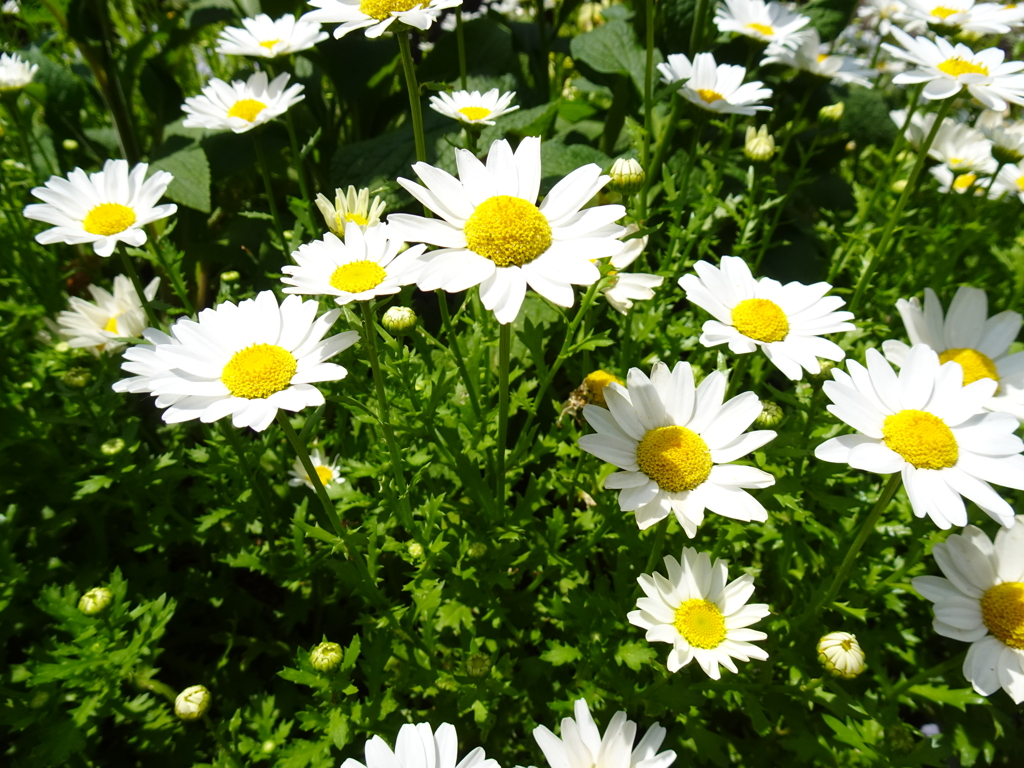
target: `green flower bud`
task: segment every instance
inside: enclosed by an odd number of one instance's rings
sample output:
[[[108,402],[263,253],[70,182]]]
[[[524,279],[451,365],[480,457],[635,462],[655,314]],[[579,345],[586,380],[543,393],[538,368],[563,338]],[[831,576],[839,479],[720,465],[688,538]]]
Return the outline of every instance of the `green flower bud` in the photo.
[[[645,171],[636,159],[628,158],[619,158],[613,164],[609,173],[611,178],[609,184],[612,189],[624,195],[630,195],[642,188],[645,180]]]
[[[749,160],[756,162],[766,162],[773,157],[776,147],[774,137],[769,134],[767,125],[763,125],[756,130],[751,126],[747,126],[745,138],[744,153]]]
[[[408,553],[412,558],[417,559],[422,558],[424,554],[424,547],[419,543],[414,541],[410,541],[407,546]]]
[[[890,188],[894,193],[898,194],[902,194],[906,187],[909,182],[905,179],[901,179],[892,183]]]
[[[276,743],[271,740],[267,740],[262,743],[261,747],[261,751],[265,754],[269,754],[273,752],[276,748]]]
[[[85,368],[76,367],[65,372],[62,378],[63,383],[70,388],[81,389],[87,387],[92,381],[92,374]]]
[[[466,669],[469,676],[476,678],[485,678],[489,673],[492,666],[490,659],[487,655],[480,653],[475,653],[468,658],[466,664]]]
[[[819,119],[823,122],[838,122],[843,116],[845,108],[844,102],[841,102],[823,107],[819,111]]]
[[[865,655],[853,634],[842,632],[832,632],[822,637],[817,645],[818,659],[829,673],[836,677],[851,679],[860,674],[866,668]]]
[[[404,335],[409,333],[416,328],[418,320],[416,313],[411,308],[395,306],[390,308],[384,313],[381,323],[384,328],[390,333],[394,335]]]
[[[784,418],[784,413],[779,405],[771,401],[761,400],[762,412],[756,419],[757,426],[764,428],[768,428],[776,426],[782,422]]]
[[[69,343],[65,341],[61,341],[54,345],[54,351],[61,354],[67,353],[70,349]]]
[[[125,446],[125,441],[121,438],[114,438],[104,442],[100,447],[101,453],[107,456],[114,456],[121,452]]]
[[[79,144],[76,140],[72,139],[65,139],[62,143],[63,148],[67,151],[71,152],[76,150],[79,148]]]
[[[340,645],[334,642],[322,642],[311,651],[309,659],[313,668],[322,673],[329,673],[335,671],[341,664],[343,657],[343,651]]]
[[[94,616],[103,612],[111,603],[113,599],[113,594],[108,588],[102,587],[96,587],[87,591],[80,599],[78,605],[79,611],[88,616]]]
[[[174,710],[177,717],[184,721],[192,721],[201,718],[209,709],[212,697],[209,691],[203,685],[194,685],[183,690],[175,699]]]
[[[227,283],[236,281],[240,279],[240,275],[238,271],[231,270],[221,273],[220,277],[220,281]]]
[[[486,553],[488,548],[486,544],[482,542],[475,542],[469,547],[468,552],[469,557],[476,559],[482,558]]]
[[[885,728],[884,737],[890,748],[894,752],[898,754],[908,754],[913,750],[916,745],[916,740],[913,733],[907,726],[902,723],[896,723]]]

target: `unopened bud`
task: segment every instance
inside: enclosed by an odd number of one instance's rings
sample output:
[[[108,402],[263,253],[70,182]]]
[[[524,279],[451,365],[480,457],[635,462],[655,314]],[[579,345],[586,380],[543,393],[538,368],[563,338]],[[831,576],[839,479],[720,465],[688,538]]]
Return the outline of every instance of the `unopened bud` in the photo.
[[[125,441],[121,438],[113,438],[102,443],[100,447],[101,453],[107,456],[114,456],[121,452],[125,446]]]
[[[763,125],[756,130],[751,126],[747,126],[745,139],[744,152],[747,158],[755,162],[765,162],[771,159],[775,152],[776,147],[774,137],[769,134],[767,125]]]
[[[757,426],[764,428],[768,428],[776,426],[781,423],[784,417],[784,413],[779,405],[771,401],[761,400],[762,412],[756,419]]]
[[[261,751],[265,754],[269,754],[273,752],[276,748],[276,743],[271,740],[267,740],[262,743],[261,747]]]
[[[629,195],[635,193],[643,186],[645,179],[645,173],[639,162],[632,158],[619,158],[613,164],[609,173],[611,178],[610,185],[612,189],[624,195]]]
[[[819,111],[819,119],[824,122],[839,122],[843,116],[845,108],[844,102],[840,102],[822,107]]]
[[[79,148],[79,144],[76,140],[72,139],[65,139],[62,143],[63,148],[67,151],[71,152],[76,150]]]
[[[338,643],[332,642],[322,642],[311,651],[309,659],[311,666],[318,671],[324,673],[334,672],[341,664],[343,657],[343,652],[341,647]]]
[[[849,140],[844,148],[846,152],[851,153],[855,152],[857,149],[857,143],[853,140]]]
[[[70,349],[69,343],[65,341],[57,342],[54,347],[54,351],[60,354],[67,353]]]
[[[209,709],[212,697],[209,691],[202,685],[194,685],[183,690],[175,699],[174,710],[177,717],[184,721],[191,721],[201,718]]]
[[[818,658],[827,671],[834,676],[849,679],[856,677],[865,669],[865,655],[853,634],[842,632],[832,632],[821,638],[817,646]]]
[[[917,741],[912,731],[902,722],[899,722],[886,727],[884,731],[884,737],[887,744],[893,752],[904,755],[911,753],[916,745]],[[921,732],[923,733],[927,726],[923,726]]]
[[[992,157],[1001,165],[1014,165],[1024,158],[1024,154],[1014,149],[998,145],[993,143],[991,150]]]
[[[486,553],[488,548],[486,544],[482,542],[475,542],[469,547],[468,552],[469,557],[476,559],[482,558]]]
[[[407,546],[408,553],[413,559],[418,559],[424,556],[424,547],[418,542],[410,541]]]
[[[489,674],[492,665],[490,659],[487,655],[480,653],[475,653],[468,658],[466,664],[467,673],[472,677],[477,678],[481,678],[485,677]]]
[[[813,380],[817,382],[822,383],[833,379],[832,371],[837,367],[837,363],[830,360],[821,360],[819,373],[810,377]]]
[[[382,326],[390,333],[394,335],[402,335],[410,333],[416,327],[418,320],[415,311],[407,307],[396,306],[388,309],[384,314],[381,321]]]
[[[102,587],[96,587],[87,591],[80,599],[78,605],[79,611],[88,616],[94,616],[104,611],[111,603],[113,599],[113,594],[108,588]]]
[[[896,181],[892,183],[891,188],[892,192],[898,194],[902,194],[906,188],[908,182],[904,179]]]
[[[81,389],[86,387],[92,382],[92,374],[85,368],[76,367],[65,372],[62,378],[63,383],[67,386],[71,388]]]
[[[232,270],[221,273],[220,277],[220,281],[225,283],[230,282],[236,281],[240,279],[240,272]]]

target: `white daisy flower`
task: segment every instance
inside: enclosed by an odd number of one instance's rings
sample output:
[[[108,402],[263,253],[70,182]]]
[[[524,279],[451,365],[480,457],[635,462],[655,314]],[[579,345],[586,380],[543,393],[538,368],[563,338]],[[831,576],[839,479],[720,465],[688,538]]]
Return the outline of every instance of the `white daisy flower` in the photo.
[[[274,21],[268,14],[260,13],[255,18],[242,18],[242,28],[234,27],[225,27],[218,38],[217,52],[223,54],[269,58],[274,58],[306,50],[327,39],[329,34],[322,32],[319,23],[297,20],[289,13]]]
[[[88,288],[95,303],[76,297],[69,297],[69,309],[58,314],[59,335],[73,348],[87,348],[97,356],[102,352],[117,352],[124,347],[124,342],[117,342],[118,338],[140,337],[147,326],[147,318],[144,309],[131,281],[124,275],[114,277],[113,294],[98,286],[90,284]],[[144,290],[147,300],[153,301],[161,281],[158,276],[152,280]]]
[[[724,403],[726,377],[716,370],[696,388],[690,364],[679,362],[671,372],[664,363],[655,363],[650,379],[635,367],[629,370],[626,386],[610,382],[603,391],[608,409],[587,405],[583,416],[598,433],[580,437],[580,448],[624,470],[610,475],[605,482],[606,489],[621,489],[618,502],[622,511],[634,511],[639,529],[649,528],[673,511],[688,537],[694,537],[706,509],[731,519],[762,522],[768,518],[765,508],[745,490],[769,487],[776,481],[772,475],[754,467],[730,464],[773,440],[777,433],[770,430],[743,433],[762,412],[761,402],[753,392],[746,392]]]
[[[494,759],[486,758],[485,751],[480,747],[475,748],[457,763],[458,738],[455,727],[447,723],[440,724],[435,734],[428,723],[404,724],[398,732],[394,751],[378,736],[374,736],[365,743],[365,764],[350,758],[342,763],[341,768],[500,768]]]
[[[724,4],[717,7],[714,22],[720,32],[734,32],[767,43],[775,43],[796,48],[801,42],[800,32],[811,22],[809,17],[794,13],[785,6],[777,2],[764,2],[764,0],[724,0]]]
[[[999,384],[994,396],[981,404],[986,410],[1011,413],[1024,422],[1024,352],[1011,354],[1010,349],[1022,326],[1022,315],[1009,309],[987,318],[988,305],[985,290],[962,285],[957,291],[944,318],[941,304],[934,290],[925,288],[924,308],[916,297],[897,300],[897,308],[905,324],[911,345],[925,344],[937,353],[941,363],[958,362],[964,371],[964,384],[970,384],[981,379],[991,379]],[[901,341],[889,340],[881,345],[886,358],[897,367],[903,366],[911,348]]]
[[[123,355],[125,362],[121,366],[122,370],[136,375],[116,381],[112,386],[113,391],[120,393],[149,393],[152,388],[150,382],[153,376],[171,369],[172,365],[157,356],[156,349],[165,345],[174,346],[179,344],[178,340],[159,330],[152,328],[146,328],[141,335],[149,344],[138,344],[128,348]]]
[[[991,174],[995,169],[997,164],[992,155],[992,143],[979,131],[969,126],[946,119],[940,126],[929,150],[929,156],[939,161],[953,171],[971,171],[984,174]],[[929,132],[934,121],[926,121]]]
[[[364,230],[380,225],[380,218],[386,207],[385,201],[378,196],[374,197],[371,204],[369,188],[357,189],[351,184],[344,195],[340,188],[335,190],[335,201],[333,205],[322,193],[318,194],[315,202],[321,212],[330,231],[335,235],[343,236],[348,224],[352,223]]]
[[[709,554],[685,546],[679,561],[670,555],[664,558],[668,578],[659,573],[639,575],[638,582],[647,596],[637,599],[637,610],[626,615],[630,623],[646,630],[646,639],[650,642],[664,642],[673,645],[667,660],[668,671],[675,672],[695,660],[711,679],[721,679],[721,666],[736,674],[738,670],[733,660],[768,659],[767,651],[751,643],[767,639],[767,634],[748,627],[769,615],[769,606],[765,604],[746,604],[754,592],[753,577],[748,573],[728,583],[727,562],[717,558],[712,566]]]
[[[866,25],[877,30],[878,35],[884,37],[888,35],[893,27],[898,27],[913,34],[920,34],[928,30],[927,23],[914,18],[909,12],[907,5],[899,0],[867,0],[858,7],[857,12],[858,17]]]
[[[884,474],[900,472],[916,517],[928,515],[939,528],[967,525],[967,515],[962,496],[967,497],[993,518],[1009,527],[1014,516],[1010,505],[994,491],[989,482],[1024,491],[1024,443],[1013,434],[1019,422],[1009,414],[982,411],[998,384],[987,377],[963,386],[963,368],[952,360],[941,366],[936,351],[921,343],[910,348],[899,376],[876,349],[867,350],[867,367],[848,360],[849,374],[833,368],[834,381],[826,382],[823,389],[832,401],[827,410],[859,432],[830,439],[815,448],[815,456],[824,461],[847,464],[856,469]]]
[[[398,293],[403,286],[415,283],[423,267],[422,255],[427,246],[421,244],[400,252],[405,244],[401,239],[389,237],[392,233],[387,225],[379,225],[363,231],[358,225],[346,228],[344,242],[332,233],[325,234],[324,238],[301,246],[291,254],[298,266],[284,266],[281,271],[290,277],[282,277],[285,293],[333,296],[339,306],[355,301],[367,301],[376,297]]]
[[[678,282],[690,301],[706,310],[715,318],[704,323],[700,343],[708,347],[724,344],[735,354],[748,354],[760,347],[771,362],[791,380],[801,380],[804,370],[812,374],[819,374],[821,370],[817,357],[840,362],[846,353],[834,342],[821,338],[822,334],[854,330],[852,313],[838,310],[846,303],[838,296],[825,296],[832,286],[824,282],[807,285],[791,282],[784,285],[769,278],[754,279],[747,264],[739,257],[723,256],[719,268],[703,261],[694,264],[697,275],[684,275]]]
[[[326,488],[345,481],[339,472],[339,465],[337,459],[332,461],[321,452],[319,448],[314,448],[310,454],[311,463],[322,485]],[[288,482],[289,486],[294,487],[305,484],[308,488],[316,490],[300,459],[296,458],[292,468],[288,473],[292,476]]]
[[[541,179],[540,138],[526,137],[513,154],[507,140],[493,142],[485,165],[469,150],[455,149],[460,179],[423,162],[412,166],[426,187],[400,177],[397,182],[441,218],[430,219],[408,214],[390,214],[388,221],[406,241],[428,243],[441,248],[427,255],[427,263],[418,282],[419,289],[459,292],[479,284],[482,303],[504,325],[516,319],[528,286],[558,306],[571,307],[574,302],[573,285],[591,285],[601,277],[592,260],[618,255],[624,245],[617,239],[625,230],[614,223],[626,214],[623,205],[598,205],[581,210],[609,180],[596,164],[584,165],[555,184],[540,206],[536,205]]]
[[[533,735],[551,768],[668,768],[677,758],[673,750],[659,751],[667,731],[656,722],[634,747],[637,724],[629,719],[624,711],[615,712],[602,736],[592,717],[585,699],[579,699],[574,704],[575,718],[564,718],[561,723],[561,738],[556,737],[547,727],[541,725],[534,729]]]
[[[169,172],[157,171],[147,179],[148,164],[139,164],[130,170],[125,160],[106,160],[102,171],[89,174],[77,167],[66,178],[53,176],[41,186],[31,190],[32,195],[44,202],[26,206],[23,213],[26,218],[42,221],[56,226],[35,235],[36,242],[43,243],[92,244],[95,254],[109,258],[119,241],[137,247],[146,243],[147,236],[143,226],[176,213],[177,207],[173,204],[156,205],[174,177]]]
[[[494,88],[482,94],[478,91],[471,92],[463,90],[451,92],[442,92],[437,95],[432,95],[429,100],[431,108],[445,116],[469,125],[494,125],[496,118],[519,109],[518,105],[510,105],[517,92],[500,93],[499,89]]]
[[[38,64],[30,64],[16,54],[5,54],[0,54],[0,94],[19,90],[31,83],[38,68]]]
[[[1018,705],[1024,702],[1024,516],[1017,516],[1006,529],[999,530],[993,543],[983,531],[974,526],[967,526],[961,534],[950,535],[945,542],[935,544],[932,553],[945,577],[922,576],[912,579],[913,589],[934,604],[934,629],[941,636],[971,643],[963,667],[963,674],[979,695],[990,696],[1001,687]]]
[[[718,113],[752,115],[759,111],[769,111],[773,108],[757,103],[772,96],[772,89],[764,88],[762,82],[754,81],[743,84],[746,70],[743,66],[725,64],[717,65],[713,55],[709,53],[701,53],[694,56],[692,77],[683,84],[678,93],[692,103],[706,110]]]
[[[666,62],[657,64],[657,68],[661,75],[662,82],[667,85],[672,85],[681,84],[690,79],[693,75],[693,66],[690,60],[685,54],[678,53],[668,55]]]
[[[1024,122],[1016,121],[1005,121],[1001,112],[986,109],[977,120],[976,127],[992,144],[992,154],[999,163],[1017,163],[1024,159]]]
[[[988,109],[1005,110],[1008,102],[1024,105],[1024,74],[1019,74],[1024,68],[1024,62],[1004,62],[1005,54],[1000,48],[988,48],[976,53],[963,43],[951,44],[940,36],[933,41],[923,37],[912,37],[896,27],[890,32],[902,47],[883,42],[883,47],[895,56],[919,67],[899,74],[892,79],[894,84],[907,84],[926,83],[922,95],[930,100],[951,98],[965,88]]]
[[[18,0],[6,0],[0,8],[0,13],[14,15],[20,13],[20,5]]]
[[[654,289],[660,287],[664,281],[664,276],[641,273],[622,273],[621,271],[631,265],[640,255],[648,242],[648,236],[625,240],[623,250],[609,260],[614,270],[608,274],[612,277],[611,282],[601,290],[602,294],[616,311],[625,315],[632,307],[634,301],[643,301],[653,299]],[[638,231],[639,227],[635,224],[629,224],[623,234],[623,238]]]
[[[944,165],[932,167],[929,172],[939,183],[939,191],[944,194],[948,194],[952,192],[963,194],[970,191],[979,196],[984,195],[986,191],[979,182],[984,179],[979,174],[972,171],[957,173]]]
[[[256,72],[245,81],[233,81],[229,84],[216,78],[210,80],[199,95],[187,98],[182,108],[187,115],[182,125],[186,127],[197,127],[215,130],[231,130],[236,133],[246,132],[283,114],[292,106],[305,98],[302,84],[295,84],[286,88],[290,74],[282,73],[269,82],[266,72]]]
[[[1017,164],[1004,166],[997,175],[991,195],[996,198],[1008,193],[1017,196],[1024,204],[1024,159]]]
[[[156,397],[156,407],[165,409],[163,419],[167,424],[199,419],[207,424],[232,414],[234,427],[250,426],[256,431],[264,431],[280,409],[295,411],[326,402],[314,383],[340,380],[348,374],[344,367],[324,361],[355,343],[360,334],[351,331],[322,339],[341,311],[336,309],[316,318],[318,303],[289,296],[279,305],[272,291],[263,291],[255,298],[236,304],[228,301],[199,313],[198,322],[182,317],[171,327],[171,335],[178,344],[160,343],[152,349],[156,362],[126,355],[126,359],[147,364],[155,372],[142,374],[146,381],[134,381],[132,390],[125,385],[117,391],[137,391],[140,385]],[[134,373],[139,372],[126,364],[122,368]],[[159,370],[158,363],[165,365],[166,370]]]
[[[309,4],[318,9],[306,13],[301,20],[313,22],[328,23],[341,22],[332,35],[337,39],[354,30],[366,28],[365,37],[377,38],[387,31],[391,24],[397,21],[420,30],[426,30],[438,19],[444,10],[461,5],[462,0],[309,0]]]
[[[860,67],[852,60],[844,56],[831,54],[831,45],[822,43],[817,29],[809,28],[800,35],[799,45],[795,47],[774,43],[769,45],[760,64],[762,66],[775,63],[792,68],[802,70],[837,83],[853,83],[869,88],[873,87],[872,79],[878,74],[874,71]]]
[[[1004,34],[1010,32],[1012,27],[1018,27],[1024,19],[1024,8],[1007,6],[996,3],[984,3],[976,4],[974,0],[906,0],[907,12],[914,18],[924,23],[945,27],[951,27],[961,31],[983,34]]]

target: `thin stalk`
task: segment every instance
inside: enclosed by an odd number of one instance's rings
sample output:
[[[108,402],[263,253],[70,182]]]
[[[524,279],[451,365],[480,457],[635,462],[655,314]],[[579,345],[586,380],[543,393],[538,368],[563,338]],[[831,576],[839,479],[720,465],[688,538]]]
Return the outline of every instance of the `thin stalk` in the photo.
[[[291,425],[285,412],[279,410],[277,414],[277,421],[300,461],[329,520],[337,536],[342,539],[353,560],[357,560],[349,545],[347,533],[337,513],[335,505],[328,496],[321,480],[313,465],[308,451]]]
[[[999,162],[985,190],[985,196],[987,200],[990,196],[991,192],[997,179],[999,173],[1006,163],[1004,162]]]
[[[645,46],[646,50],[644,92],[644,124],[645,128],[641,151],[640,164],[646,173],[652,172],[649,166],[651,137],[653,129],[653,81],[654,59],[654,0],[645,0]],[[639,219],[646,219],[647,209],[646,194],[640,194],[639,199]]]
[[[123,242],[118,242],[118,249],[121,255],[125,270],[131,281],[138,297],[145,311],[150,327],[157,329],[161,327],[158,319],[146,295],[137,272],[131,259]]]
[[[649,167],[645,167],[645,179],[643,187],[639,194],[643,210],[647,210],[649,206],[649,191],[656,178],[660,178],[662,169],[669,146],[677,128],[682,105],[682,101],[677,92],[673,93],[670,112],[665,129],[656,145],[653,159]]]
[[[549,63],[550,59],[546,26],[545,7],[545,0],[535,0],[536,6],[536,23],[541,54],[538,70],[538,84],[545,101],[551,101],[550,86]]]
[[[499,398],[498,431],[496,450],[496,462],[495,495],[498,503],[504,512],[506,496],[505,459],[507,439],[509,400],[509,378],[511,339],[511,323],[500,324],[499,331]]]
[[[753,353],[740,355],[735,366],[730,373],[727,386],[726,401],[736,396],[740,388],[748,370]]]
[[[269,206],[277,234],[279,238],[283,252],[288,253],[288,245],[285,238],[284,230],[276,203],[272,182],[268,165],[260,138],[253,134],[253,142],[264,183]]]
[[[37,178],[37,174],[33,154],[28,139],[28,134],[25,128],[20,109],[17,103],[19,92],[15,91],[11,97],[3,99],[3,103],[7,106],[7,110],[12,118],[27,165],[32,172],[33,181]]]
[[[816,150],[818,142],[819,134],[815,133],[807,152],[802,155],[800,163],[780,203],[775,206],[770,223],[766,231],[760,237],[761,244],[759,248],[757,256],[754,261],[753,270],[757,271],[770,245],[791,196],[801,183],[809,162]]]
[[[309,193],[303,162],[291,110],[287,110],[285,114],[287,128],[291,146],[293,161],[296,171],[301,194],[307,206],[312,204],[312,199]]]
[[[705,12],[707,4],[707,0],[697,0],[692,25],[688,52],[691,60],[697,54],[703,31],[703,24]]]
[[[397,36],[399,44],[410,104],[410,111],[414,134],[417,160],[424,163],[427,158],[420,100],[420,91],[411,52],[411,32],[408,33],[399,33]]]
[[[155,245],[154,230],[151,229],[147,241],[147,247],[159,265],[170,278],[174,292],[178,297],[187,313],[194,314],[194,308],[189,297],[187,288],[183,282],[180,274],[180,270],[171,266],[164,260],[161,249]]]
[[[695,122],[694,129],[694,133],[689,150],[687,164],[683,172],[682,180],[679,187],[680,205],[680,226],[682,219],[682,209],[686,202],[689,182],[696,159],[696,153],[706,120],[703,114],[699,114]]]
[[[658,526],[653,544],[645,567],[643,573],[649,574],[653,573],[653,569],[663,550],[668,525],[668,521],[662,521]]]
[[[456,33],[458,54],[460,81],[460,86],[462,90],[467,90],[467,72],[466,53],[464,33],[464,24],[461,5],[455,9],[456,19]]]
[[[448,343],[448,349],[454,357],[461,377],[466,388],[470,403],[478,424],[482,418],[478,399],[459,346],[458,337],[454,332],[450,315],[448,309],[446,295],[443,290],[437,290],[440,311]]]

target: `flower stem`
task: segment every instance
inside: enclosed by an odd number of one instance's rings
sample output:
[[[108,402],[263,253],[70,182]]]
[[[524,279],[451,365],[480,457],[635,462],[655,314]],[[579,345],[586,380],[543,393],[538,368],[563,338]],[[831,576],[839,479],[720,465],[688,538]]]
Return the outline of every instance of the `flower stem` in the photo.
[[[460,87],[463,91],[467,89],[467,68],[464,29],[464,23],[461,5],[455,9],[456,19],[456,33],[459,65]]]
[[[640,164],[646,175],[652,171],[649,165],[651,136],[653,128],[653,81],[654,59],[654,0],[645,0],[645,46],[646,50],[644,92],[644,134],[641,149]],[[639,208],[638,213],[638,218],[643,221],[647,215],[647,205],[646,194],[641,193],[638,197]]]
[[[496,460],[495,495],[498,503],[504,511],[506,497],[506,489],[505,466],[509,403],[509,378],[511,339],[511,324],[500,324],[499,331],[499,397],[498,434],[496,448]]]
[[[283,227],[277,206],[268,164],[265,155],[261,139],[254,134],[252,138],[258,162],[264,182],[269,207],[281,245],[282,251],[288,253],[288,245],[285,238]]]
[[[285,413],[279,410],[277,414],[277,421],[300,461],[329,520],[337,536],[342,539],[349,550],[349,554],[355,559],[348,544],[348,536],[339,518],[334,504],[328,496],[319,475],[315,469],[307,449],[298,436]]]
[[[724,402],[736,396],[742,384],[748,370],[753,353],[739,355],[739,359],[729,375],[727,389]]]
[[[397,36],[399,44],[410,104],[410,111],[413,127],[417,161],[425,162],[427,158],[420,100],[420,91],[411,52],[411,32],[407,33],[399,33]]]
[[[145,311],[150,328],[158,329],[161,327],[158,319],[146,295],[137,272],[131,259],[123,242],[118,242],[118,248],[127,274]]]
[[[287,128],[291,145],[293,161],[297,175],[300,191],[304,200],[308,206],[312,203],[312,199],[309,194],[305,172],[291,109],[285,113]]]
[[[649,166],[644,167],[645,179],[642,189],[639,194],[642,208],[645,212],[649,206],[649,191],[656,178],[660,178],[662,167],[671,141],[676,131],[682,106],[682,101],[677,92],[673,92],[670,111],[664,131],[656,143],[653,159]]]
[[[470,403],[478,424],[482,417],[478,398],[467,369],[456,334],[454,332],[448,308],[446,295],[443,290],[437,290],[440,311],[448,343],[448,347],[455,359],[456,364],[466,388]]]
[[[696,54],[703,32],[704,17],[707,4],[707,0],[697,0],[694,14],[689,43],[688,53],[691,61]]]

